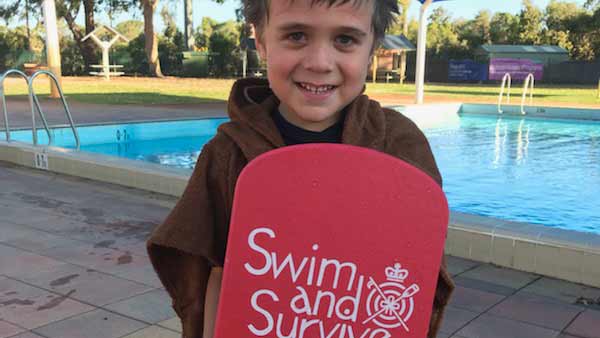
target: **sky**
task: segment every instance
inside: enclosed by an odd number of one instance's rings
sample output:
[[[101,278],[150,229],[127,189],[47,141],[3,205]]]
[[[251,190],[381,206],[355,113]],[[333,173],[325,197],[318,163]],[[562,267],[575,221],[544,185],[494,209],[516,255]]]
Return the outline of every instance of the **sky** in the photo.
[[[489,9],[492,13],[497,12],[507,12],[515,14],[520,12],[522,0],[449,0],[434,3],[429,7],[428,11],[441,6],[447,9],[453,18],[461,17],[467,19],[472,19],[481,10]],[[239,6],[240,0],[226,0],[224,4],[218,4],[210,0],[194,0],[193,13],[194,26],[199,25],[203,16],[210,16],[218,21],[235,20],[235,9]],[[183,3],[170,1],[169,6],[174,12],[178,26],[183,27]],[[411,5],[409,11],[409,16],[418,19],[420,3],[415,0]],[[542,9],[546,7],[550,0],[531,0],[535,5]],[[574,2],[581,6],[585,3],[585,0],[566,0],[570,2]],[[155,20],[156,25],[161,27],[162,23]]]
[[[449,0],[435,3],[431,5],[428,11],[441,6],[447,9],[453,18],[460,18],[471,19],[481,10],[488,10],[492,12],[507,12],[515,14],[520,11],[522,0]],[[238,7],[241,0],[227,0],[222,4],[218,4],[211,0],[193,0],[193,19],[195,28],[200,25],[203,16],[209,16],[219,22],[230,20],[235,20],[235,9]],[[161,6],[167,6],[173,14],[178,26],[182,29],[184,14],[183,1],[179,0],[159,0],[159,7],[156,12],[155,19],[155,23],[157,30],[162,32],[165,29],[159,14]],[[115,18],[115,24],[128,19],[143,20],[140,10],[133,10],[128,13],[123,13]],[[409,11],[409,17],[418,19],[420,4],[417,0],[412,2]],[[535,5],[542,9],[546,7],[550,0],[531,0]],[[98,15],[97,20],[103,23],[108,23],[107,17],[102,15]],[[76,20],[83,25],[83,10],[81,10]],[[581,6],[585,3],[585,0],[565,0],[570,2],[574,2]]]

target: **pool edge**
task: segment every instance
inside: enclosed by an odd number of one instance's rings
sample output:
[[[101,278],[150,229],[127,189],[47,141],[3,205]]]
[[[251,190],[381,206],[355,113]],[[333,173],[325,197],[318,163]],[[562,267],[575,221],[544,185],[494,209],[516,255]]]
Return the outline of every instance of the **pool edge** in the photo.
[[[456,212],[451,212],[445,251],[449,255],[459,257],[541,275],[583,284],[600,288],[600,235],[554,228],[541,225],[507,221],[486,217]]]

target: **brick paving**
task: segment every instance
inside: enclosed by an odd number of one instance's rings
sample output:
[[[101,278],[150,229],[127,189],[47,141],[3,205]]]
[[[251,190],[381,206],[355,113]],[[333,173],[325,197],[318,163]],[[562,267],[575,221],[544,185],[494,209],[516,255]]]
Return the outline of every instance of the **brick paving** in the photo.
[[[80,338],[84,337],[103,338],[160,338],[180,337],[180,323],[170,305],[170,300],[153,271],[144,248],[145,239],[156,224],[163,219],[175,203],[176,198],[88,180],[32,170],[0,162],[0,180],[3,188],[0,192],[0,338]],[[454,257],[448,257],[448,264],[458,286],[446,313],[439,337],[472,338],[506,338],[561,337],[600,338],[600,306],[593,301],[600,299],[600,290],[576,284]]]

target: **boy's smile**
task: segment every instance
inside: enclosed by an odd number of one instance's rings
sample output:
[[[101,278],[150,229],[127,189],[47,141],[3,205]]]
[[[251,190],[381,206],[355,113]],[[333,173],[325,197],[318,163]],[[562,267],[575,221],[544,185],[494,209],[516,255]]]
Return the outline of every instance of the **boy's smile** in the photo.
[[[355,2],[351,1],[342,5],[336,4],[330,7],[324,2],[311,5],[312,0],[272,0],[270,4],[269,15],[263,27],[257,27],[257,47],[262,58],[266,59],[268,78],[272,89],[281,102],[280,107],[281,114],[291,123],[308,130],[321,131],[336,123],[340,118],[341,110],[359,95],[363,88],[374,41],[374,34],[372,27],[373,1]]]

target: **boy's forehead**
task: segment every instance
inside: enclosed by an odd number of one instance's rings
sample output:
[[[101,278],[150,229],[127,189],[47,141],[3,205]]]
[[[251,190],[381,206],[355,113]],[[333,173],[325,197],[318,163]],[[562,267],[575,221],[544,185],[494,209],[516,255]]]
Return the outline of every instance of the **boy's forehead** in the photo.
[[[309,13],[317,8],[321,9],[325,8],[332,11],[341,10],[348,11],[363,12],[367,11],[369,15],[372,13],[374,0],[268,0],[269,7],[268,8],[269,16],[275,16],[283,14],[294,9],[299,10],[303,10]]]

